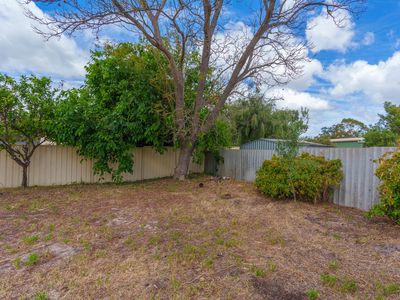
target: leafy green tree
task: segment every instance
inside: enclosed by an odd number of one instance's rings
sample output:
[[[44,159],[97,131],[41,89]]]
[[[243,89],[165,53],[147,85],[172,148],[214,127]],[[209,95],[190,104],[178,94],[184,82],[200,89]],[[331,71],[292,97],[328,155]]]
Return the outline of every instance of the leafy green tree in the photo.
[[[87,72],[85,84],[81,89],[73,89],[64,93],[64,100],[59,103],[56,112],[56,120],[54,128],[54,135],[57,142],[77,147],[78,153],[87,158],[94,159],[94,172],[100,174],[111,173],[114,180],[119,181],[122,177],[122,172],[133,172],[133,163],[132,148],[139,146],[152,146],[162,153],[164,146],[172,145],[172,136],[168,123],[168,115],[164,112],[169,111],[167,99],[160,91],[162,81],[160,77],[165,59],[158,60],[157,52],[151,47],[139,44],[121,44],[117,46],[106,46],[104,50],[92,52],[92,61],[86,68]],[[168,89],[163,87],[163,92],[167,93]]]
[[[308,111],[304,110],[300,111],[287,109],[277,109],[274,100],[266,100],[263,95],[255,94],[247,98],[236,101],[227,106],[228,114],[232,124],[231,125],[234,130],[233,136],[235,137],[238,145],[261,138],[284,138],[283,135],[292,130],[294,123],[298,125],[305,131],[307,127]]]
[[[339,123],[333,125],[329,127],[323,127],[320,134],[312,141],[328,144],[330,143],[330,139],[340,138],[361,137],[367,132],[368,128],[364,123],[355,119],[351,118],[345,118]]]
[[[233,138],[232,134],[233,130],[231,124],[226,115],[225,112],[222,112],[221,116],[217,119],[215,124],[207,134],[200,135],[197,144],[196,148],[193,154],[194,162],[201,163],[203,159],[206,152],[210,152],[214,157],[218,164],[223,158],[220,154],[221,148],[226,148],[232,146],[233,142]]]
[[[64,100],[58,106],[56,112],[56,123],[54,127],[54,135],[57,142],[76,147],[80,155],[94,160],[94,172],[100,174],[111,173],[114,181],[121,181],[123,172],[132,172],[134,161],[132,149],[141,146],[153,146],[159,153],[163,152],[165,146],[177,146],[175,134],[173,90],[172,80],[166,59],[161,55],[159,50],[145,43],[132,44],[127,43],[116,45],[108,45],[103,49],[92,53],[92,61],[86,68],[87,72],[85,84],[81,89],[73,89],[64,93]],[[215,154],[218,147],[228,145],[230,141],[226,127],[221,118],[207,134],[200,135],[196,142],[196,151],[194,155],[197,161],[201,161],[201,153],[212,150]],[[198,66],[197,56],[193,54],[192,61],[192,68],[187,71],[188,77],[186,81],[187,96],[185,105],[189,107],[193,105],[194,93],[189,93],[194,87],[198,73]],[[212,90],[207,84],[206,91]]]
[[[300,112],[296,111],[296,113],[288,113],[283,111],[279,114],[284,116],[283,121],[283,126],[278,127],[277,135],[280,139],[277,145],[277,152],[281,159],[281,160],[286,162],[288,169],[287,173],[288,183],[289,186],[293,192],[294,201],[296,198],[296,189],[295,185],[296,177],[298,173],[296,169],[296,158],[298,154],[299,150],[299,142],[300,136],[306,132],[308,128],[308,109],[301,109]]]
[[[385,102],[384,104],[385,114],[383,115],[379,114],[380,120],[381,123],[387,128],[394,133],[398,135],[400,135],[400,105],[396,105],[391,103],[392,102]]]
[[[22,187],[28,186],[28,168],[35,150],[49,138],[49,131],[54,117],[53,113],[57,97],[57,89],[53,88],[50,79],[45,77],[40,78],[33,75],[29,76],[21,76],[18,82],[8,75],[0,74],[0,150],[4,149],[17,164],[22,167]]]
[[[397,140],[400,136],[400,106],[395,105],[389,102],[384,103],[385,114],[379,114],[379,121],[375,125],[371,126],[364,136],[365,138],[365,146],[395,146]]]
[[[237,141],[239,145],[257,139],[271,136],[273,134],[272,121],[273,103],[270,101],[266,101],[262,95],[255,94],[245,99],[241,99],[229,105],[230,116],[236,129]]]
[[[286,110],[277,111],[277,115],[280,119],[281,124],[277,128],[276,135],[281,141],[278,143],[277,148],[278,155],[283,157],[287,157],[289,160],[293,160],[295,156],[297,156],[299,150],[299,146],[300,136],[306,132],[308,128],[308,110],[303,107],[300,111],[296,111]]]
[[[365,140],[365,146],[370,147],[378,147],[395,146],[396,144],[396,140],[398,139],[398,135],[390,130],[391,129],[383,128],[379,125],[375,125],[370,127],[370,129],[366,132],[364,136]]]

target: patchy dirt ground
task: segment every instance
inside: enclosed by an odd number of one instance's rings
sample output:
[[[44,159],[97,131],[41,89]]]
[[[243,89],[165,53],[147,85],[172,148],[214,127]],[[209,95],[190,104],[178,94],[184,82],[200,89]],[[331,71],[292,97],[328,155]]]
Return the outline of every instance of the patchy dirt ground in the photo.
[[[206,299],[314,299],[318,295],[319,299],[400,299],[400,228],[383,219],[366,219],[361,211],[325,204],[315,206],[311,204],[269,200],[257,193],[252,184],[229,181],[216,182],[206,176],[185,182],[177,182],[169,179],[122,185],[92,185],[6,190],[0,190],[0,298],[57,299]]]

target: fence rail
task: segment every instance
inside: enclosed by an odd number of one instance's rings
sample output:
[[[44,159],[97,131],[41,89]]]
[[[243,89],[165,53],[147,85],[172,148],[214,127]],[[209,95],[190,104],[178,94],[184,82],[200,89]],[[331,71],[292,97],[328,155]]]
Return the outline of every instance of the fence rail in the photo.
[[[377,165],[374,161],[389,151],[393,151],[397,148],[387,147],[373,147],[371,148],[304,148],[300,151],[305,151],[311,154],[324,156],[327,159],[341,159],[343,166],[344,177],[339,187],[334,190],[333,202],[340,205],[358,208],[366,211],[379,201],[379,194],[377,190],[379,183],[378,178],[374,175]],[[231,177],[239,180],[250,181],[254,181],[256,172],[260,167],[264,160],[270,160],[275,152],[272,150],[223,150],[221,154],[224,158],[224,162],[218,167],[218,175]]]
[[[28,185],[32,186],[39,185],[43,186],[50,185],[59,185],[75,183],[111,182],[111,175],[106,175],[101,181],[99,176],[95,176],[92,169],[93,161],[85,159],[77,154],[75,149],[71,147],[45,145],[47,146],[40,146],[35,152],[28,170]],[[134,157],[134,170],[133,174],[124,174],[124,181],[135,181],[147,179],[172,176],[178,159],[179,152],[169,148],[162,154],[158,153],[150,147],[143,147],[141,148],[136,148],[133,153]],[[0,151],[0,188],[11,187],[17,187],[21,185],[22,177],[22,168],[16,164],[5,151]],[[191,163],[190,168],[190,172],[203,172],[204,166]]]

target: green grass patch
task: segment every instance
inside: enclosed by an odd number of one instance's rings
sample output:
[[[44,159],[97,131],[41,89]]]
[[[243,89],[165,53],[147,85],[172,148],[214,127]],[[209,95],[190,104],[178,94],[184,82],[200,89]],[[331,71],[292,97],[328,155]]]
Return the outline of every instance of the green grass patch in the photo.
[[[255,265],[252,265],[250,269],[251,272],[254,273],[255,276],[260,277],[265,277],[266,275],[266,274],[265,270]]]
[[[36,300],[46,300],[50,299],[50,298],[46,292],[42,291],[40,292],[39,292],[35,294],[33,299]]]
[[[13,262],[13,264],[16,269],[20,269],[21,267],[21,258],[17,257],[19,258],[15,258]]]
[[[53,235],[52,233],[49,233],[43,237],[43,238],[44,241],[48,241],[52,240],[54,236]]]
[[[319,292],[315,290],[308,290],[306,293],[309,300],[316,300],[319,296]]]
[[[330,287],[334,287],[336,285],[337,281],[337,280],[336,276],[328,274],[322,274],[320,277],[322,283]]]
[[[36,243],[39,239],[39,236],[35,235],[31,235],[33,236],[27,236],[23,237],[23,240],[25,244],[32,245]]]
[[[342,282],[340,289],[343,293],[348,293],[353,294],[357,291],[358,287],[356,281],[352,279],[347,279]]]
[[[328,265],[329,269],[333,270],[337,270],[339,268],[339,264],[337,260],[334,259],[334,260],[329,261]]]
[[[36,253],[31,253],[28,257],[25,263],[25,266],[30,267],[36,265],[39,261],[39,255]]]
[[[375,286],[375,292],[376,298],[377,300],[384,299],[385,299],[390,296],[400,293],[400,284],[398,283],[386,283],[388,284],[381,283],[377,283]]]

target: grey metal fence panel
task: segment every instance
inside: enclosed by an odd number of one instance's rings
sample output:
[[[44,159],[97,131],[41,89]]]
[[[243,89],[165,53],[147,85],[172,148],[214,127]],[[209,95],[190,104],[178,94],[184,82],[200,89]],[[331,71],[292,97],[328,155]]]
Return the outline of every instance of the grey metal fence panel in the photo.
[[[311,154],[324,156],[327,159],[339,159],[342,161],[344,177],[339,187],[335,189],[333,199],[334,203],[344,206],[355,207],[366,211],[379,201],[379,194],[377,190],[379,183],[378,178],[374,175],[377,165],[374,161],[387,152],[397,150],[393,147],[373,147],[371,148],[304,148],[300,151],[305,151]],[[224,163],[219,169],[220,176],[226,176],[245,181],[254,181],[256,172],[265,160],[271,159],[275,152],[272,150],[225,150],[221,152],[224,159]]]

